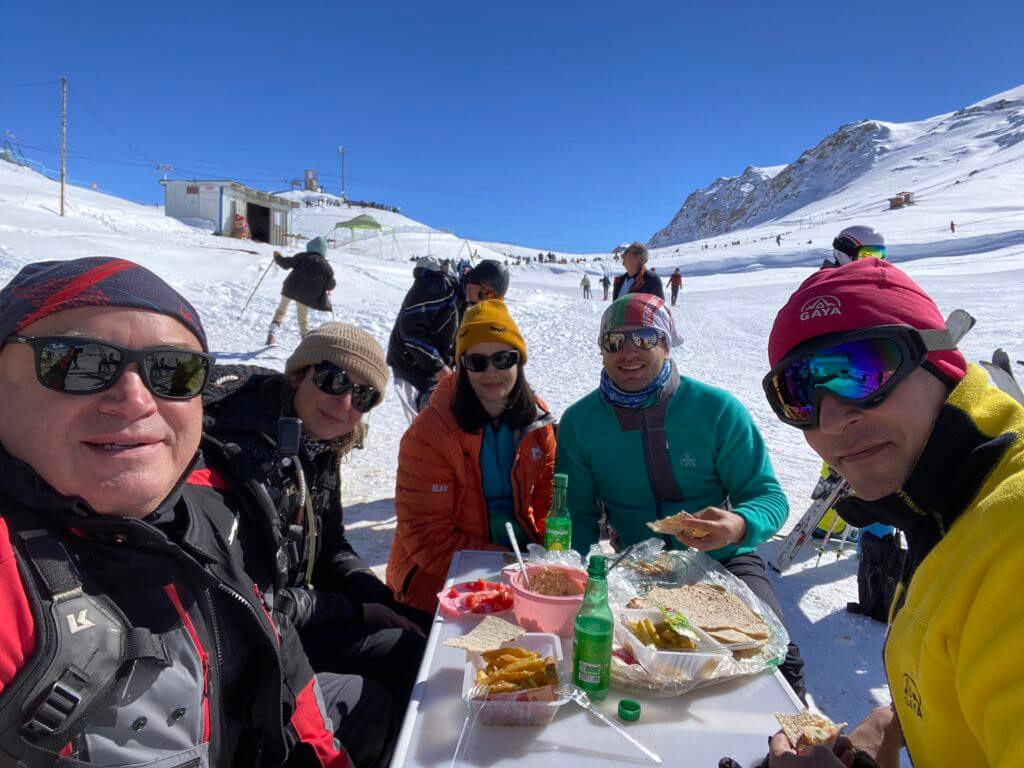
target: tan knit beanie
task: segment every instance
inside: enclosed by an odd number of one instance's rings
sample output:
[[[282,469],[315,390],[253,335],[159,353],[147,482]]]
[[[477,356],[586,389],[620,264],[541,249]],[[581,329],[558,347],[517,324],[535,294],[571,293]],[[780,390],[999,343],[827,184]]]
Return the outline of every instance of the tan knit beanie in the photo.
[[[286,363],[285,373],[289,374],[323,361],[328,361],[343,369],[364,379],[383,395],[389,376],[384,351],[376,340],[368,333],[355,325],[338,322],[329,322],[311,331],[302,340]]]

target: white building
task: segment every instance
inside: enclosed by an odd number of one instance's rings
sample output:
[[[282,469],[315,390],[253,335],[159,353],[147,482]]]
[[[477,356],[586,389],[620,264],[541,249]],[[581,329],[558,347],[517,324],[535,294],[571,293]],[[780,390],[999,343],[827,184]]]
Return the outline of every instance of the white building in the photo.
[[[233,224],[236,213],[244,216],[248,222],[252,240],[286,247],[290,228],[290,213],[292,209],[299,207],[298,203],[253,189],[229,180],[161,180],[165,193],[165,215],[191,223],[196,220],[204,220],[212,224],[214,233],[230,236],[233,232]]]

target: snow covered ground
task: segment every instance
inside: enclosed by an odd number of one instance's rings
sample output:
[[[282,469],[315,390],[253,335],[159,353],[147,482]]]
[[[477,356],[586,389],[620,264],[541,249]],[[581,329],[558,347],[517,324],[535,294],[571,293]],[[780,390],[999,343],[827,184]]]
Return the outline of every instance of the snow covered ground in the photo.
[[[294,318],[289,318],[277,348],[268,351],[262,345],[285,273],[273,267],[243,317],[238,313],[272,256],[269,246],[216,237],[164,217],[160,211],[87,190],[71,188],[67,218],[56,217],[57,185],[35,173],[0,161],[0,286],[30,261],[97,255],[127,257],[154,269],[191,299],[200,311],[218,359],[280,368],[299,338]],[[736,264],[710,258],[698,243],[687,244],[694,258],[684,261],[668,248],[654,258],[664,276],[675,261],[690,268],[675,318],[687,340],[673,355],[682,372],[733,391],[751,411],[769,444],[773,462],[792,509],[790,524],[804,511],[820,465],[797,431],[780,425],[765,402],[759,383],[766,369],[766,340],[775,312],[823,253],[791,243],[781,250],[772,242],[742,237],[745,244],[727,251]],[[901,226],[890,239],[893,256],[935,297],[944,313],[961,306],[978,317],[978,325],[961,346],[971,359],[987,358],[996,346],[1006,346],[1013,359],[1024,358],[1024,340],[1018,323],[1024,286],[1024,215],[1011,194],[1000,194],[997,181],[986,200],[994,219],[971,233],[943,234],[927,210],[901,212]],[[856,599],[856,559],[827,555],[817,568],[810,547],[791,570],[775,581],[792,635],[803,649],[809,690],[816,703],[834,719],[855,722],[874,704],[889,700],[880,657],[883,625],[845,612],[845,602]],[[595,339],[604,302],[581,299],[580,270],[600,271],[600,263],[588,266],[515,266],[508,304],[530,347],[529,380],[558,414],[597,385],[600,363]],[[369,417],[369,443],[344,468],[346,520],[357,548],[376,567],[384,566],[395,522],[393,496],[398,443],[406,425],[393,391]],[[385,345],[398,308],[411,280],[410,254],[427,252],[428,234],[420,233],[391,254],[387,241],[370,240],[332,250],[330,257],[339,280],[335,296],[337,319],[361,324]],[[467,246],[454,234],[429,235],[432,253],[452,257]],[[516,252],[516,246],[474,243],[481,256]],[[813,239],[823,243],[840,225],[825,221]],[[762,268],[783,251],[795,266]],[[318,215],[342,219],[335,209]],[[766,556],[778,542],[764,546]]]

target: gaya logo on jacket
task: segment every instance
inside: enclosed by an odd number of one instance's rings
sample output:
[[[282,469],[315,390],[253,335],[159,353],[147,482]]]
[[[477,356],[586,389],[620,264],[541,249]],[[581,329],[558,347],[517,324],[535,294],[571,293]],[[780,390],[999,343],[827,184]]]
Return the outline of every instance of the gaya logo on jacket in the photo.
[[[829,295],[822,295],[808,300],[801,306],[800,313],[800,320],[804,321],[832,316],[841,315],[841,301],[836,297]]]

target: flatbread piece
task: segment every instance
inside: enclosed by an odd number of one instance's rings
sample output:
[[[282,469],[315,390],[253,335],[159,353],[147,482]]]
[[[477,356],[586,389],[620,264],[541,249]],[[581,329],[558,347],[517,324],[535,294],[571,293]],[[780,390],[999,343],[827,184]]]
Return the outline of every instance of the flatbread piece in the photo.
[[[654,587],[640,600],[647,607],[663,607],[680,612],[693,624],[710,634],[723,633],[725,637],[735,638],[735,632],[745,636],[744,640],[766,641],[770,635],[768,626],[762,617],[753,612],[739,597],[716,585],[699,583],[680,587]],[[736,638],[726,641],[723,636],[722,642],[742,642]]]
[[[694,516],[684,510],[674,515],[660,520],[647,522],[646,525],[653,531],[660,534],[676,535],[680,533],[683,533],[692,538],[698,539],[705,538],[708,534],[706,531],[700,530],[686,524]]]
[[[501,618],[492,616],[487,616],[471,631],[465,635],[445,640],[444,644],[451,647],[460,648],[472,653],[481,653],[501,647],[504,643],[513,641],[526,634],[524,629]]]
[[[835,724],[827,717],[806,710],[796,714],[788,714],[776,713],[775,715],[782,729],[793,746],[820,746],[833,747],[840,733],[848,723]]]

